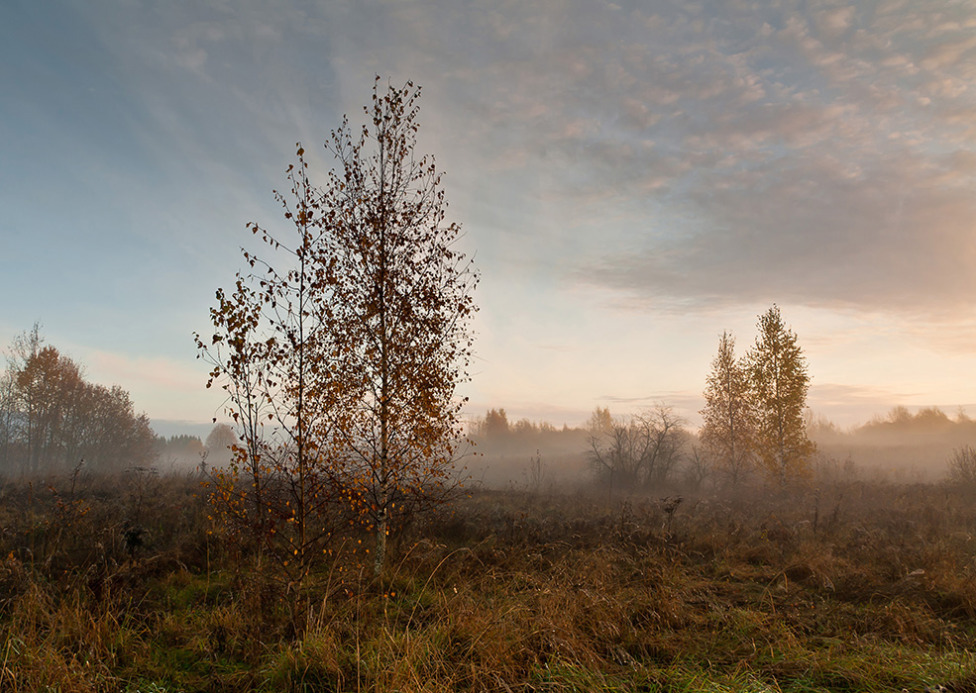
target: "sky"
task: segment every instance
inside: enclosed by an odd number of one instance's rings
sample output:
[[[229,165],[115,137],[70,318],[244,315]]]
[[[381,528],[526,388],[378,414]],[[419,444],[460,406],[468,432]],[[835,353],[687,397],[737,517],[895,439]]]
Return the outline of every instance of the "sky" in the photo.
[[[192,333],[207,334],[216,287],[229,287],[243,263],[240,249],[261,250],[244,226],[287,229],[274,196],[301,141],[312,160],[312,179],[323,182],[333,162],[322,145],[346,113],[358,124],[377,74],[387,84],[421,84],[419,148],[443,170],[449,217],[465,229],[461,245],[481,271],[471,380],[460,387],[472,417],[503,406],[511,417],[579,425],[597,405],[621,415],[663,402],[696,426],[706,377],[723,331],[731,331],[742,354],[754,343],[758,315],[777,303],[808,360],[811,411],[847,427],[899,406],[976,409],[976,1],[680,0],[635,2],[590,0],[385,0],[173,0],[4,0],[0,10],[0,345],[39,322],[46,341],[81,363],[90,381],[121,385],[154,421],[208,422],[221,414],[221,396],[205,389],[207,366],[197,359]]]

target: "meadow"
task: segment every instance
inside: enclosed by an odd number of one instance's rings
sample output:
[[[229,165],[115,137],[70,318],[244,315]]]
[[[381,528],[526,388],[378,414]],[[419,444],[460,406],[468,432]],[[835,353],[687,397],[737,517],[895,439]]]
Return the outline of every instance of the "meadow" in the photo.
[[[199,474],[161,475],[142,467],[108,479],[79,473],[40,480],[7,480],[0,490],[0,629],[0,691],[447,691],[912,691],[976,691],[976,492],[940,483],[904,485],[840,478],[813,480],[785,489],[761,485],[698,494],[675,487],[652,496],[610,495],[599,486],[495,490],[477,488],[400,528],[392,541],[388,571],[374,579],[363,537],[351,531],[301,584],[288,583],[267,557],[233,542],[212,519]]]

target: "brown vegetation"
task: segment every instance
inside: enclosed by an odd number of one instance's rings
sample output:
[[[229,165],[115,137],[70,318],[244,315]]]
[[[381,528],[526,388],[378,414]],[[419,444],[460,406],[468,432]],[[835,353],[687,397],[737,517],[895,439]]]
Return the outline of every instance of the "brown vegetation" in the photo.
[[[891,691],[943,684],[953,691],[973,690],[976,640],[976,508],[970,491],[948,486],[894,486],[846,481],[778,490],[750,487],[733,496],[633,497],[612,503],[581,491],[557,494],[478,491],[454,506],[414,520],[390,547],[391,571],[378,580],[355,532],[318,560],[302,586],[277,578],[262,553],[234,543],[209,521],[198,479],[133,472],[111,479],[79,475],[3,484],[0,624],[4,635],[0,690],[110,691],[377,690]]]

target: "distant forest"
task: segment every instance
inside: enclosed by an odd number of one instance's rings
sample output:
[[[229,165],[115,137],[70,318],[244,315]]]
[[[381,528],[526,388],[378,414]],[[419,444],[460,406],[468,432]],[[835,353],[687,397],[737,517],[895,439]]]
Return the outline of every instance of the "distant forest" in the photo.
[[[808,427],[810,436],[817,443],[820,462],[841,468],[845,465],[852,466],[864,474],[899,481],[933,481],[944,477],[948,463],[961,451],[976,445],[976,419],[970,418],[961,410],[950,416],[937,407],[922,408],[913,414],[906,407],[896,406],[885,416],[879,416],[864,424],[849,430],[842,430],[824,418],[810,420]]]
[[[46,345],[36,325],[32,330],[16,338],[8,351],[6,367],[0,375],[0,474],[6,476],[39,475],[83,469],[89,472],[108,474],[161,465],[167,470],[192,468],[206,462],[220,464],[229,459],[228,447],[236,440],[227,425],[217,425],[205,443],[195,436],[156,437],[145,413],[136,413],[130,394],[118,385],[108,386],[87,382],[80,365],[51,345]]]
[[[156,454],[155,437],[146,414],[136,414],[130,394],[118,386],[107,387],[85,381],[81,367],[54,347],[45,344],[36,325],[33,330],[16,338],[8,354],[7,367],[0,376],[0,470],[7,475],[39,474],[83,467],[102,473],[114,473],[133,466],[152,464]]]
[[[959,411],[952,416],[933,406],[913,413],[901,405],[861,425],[844,430],[822,416],[807,415],[806,428],[817,449],[811,459],[809,473],[818,477],[842,477],[910,482],[939,480],[946,475],[947,465],[957,451],[976,444],[976,420]],[[614,435],[620,437],[635,424],[630,417],[616,417],[607,409],[598,407],[584,425],[575,427],[521,419],[510,421],[505,408],[491,409],[469,423],[469,434],[473,444],[463,462],[470,477],[489,486],[512,485],[530,487],[601,478],[597,454],[603,454]],[[632,454],[653,454],[658,445],[658,463],[666,452],[665,464],[658,467],[656,486],[720,486],[728,484],[722,469],[703,453],[698,432],[688,428],[685,422],[671,414],[670,408],[662,405],[639,415],[645,425],[644,430],[654,434],[639,451],[640,440],[630,437]],[[662,411],[670,428],[662,437]]]

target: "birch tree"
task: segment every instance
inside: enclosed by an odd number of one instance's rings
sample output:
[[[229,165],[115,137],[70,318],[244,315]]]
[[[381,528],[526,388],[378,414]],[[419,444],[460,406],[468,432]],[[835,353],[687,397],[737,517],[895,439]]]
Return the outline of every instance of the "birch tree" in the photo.
[[[735,357],[735,341],[733,336],[724,331],[719,341],[718,352],[711,366],[711,371],[707,378],[704,394],[706,405],[700,412],[704,421],[701,433],[702,444],[708,456],[714,460],[726,474],[731,485],[737,485],[752,465],[754,457],[756,417],[754,401],[751,395],[748,363]]]
[[[783,484],[792,476],[802,475],[815,448],[807,436],[804,413],[810,380],[805,359],[797,342],[797,335],[789,329],[783,320],[779,307],[775,305],[759,318],[757,340],[748,357],[750,381],[756,412],[756,447],[759,458],[769,472]]]
[[[325,146],[337,162],[322,188],[312,184],[301,144],[298,165],[289,168],[290,196],[277,195],[294,230],[289,239],[251,225],[277,258],[274,264],[244,252],[252,273],[238,276],[233,293],[218,292],[218,305],[210,313],[216,331],[210,343],[196,336],[201,353],[212,365],[211,384],[219,382],[228,395],[228,409],[242,443],[217,501],[230,515],[249,523],[264,537],[288,535],[270,543],[293,555],[304,576],[329,530],[322,511],[341,500],[375,533],[375,569],[378,574],[385,564],[387,539],[394,516],[437,501],[451,488],[451,467],[461,434],[459,415],[463,400],[455,396],[456,385],[466,379],[472,344],[469,322],[476,309],[472,295],[478,277],[470,261],[456,247],[461,227],[445,221],[447,204],[434,159],[415,156],[419,90],[411,83],[382,90],[376,80],[365,126],[355,129],[346,118]]]
[[[350,408],[343,430],[348,466],[345,474],[358,509],[375,535],[375,571],[380,572],[385,562],[387,538],[394,515],[434,502],[451,486],[450,474],[461,433],[460,411],[463,401],[455,396],[456,385],[466,379],[472,344],[469,322],[476,309],[472,294],[479,278],[470,261],[456,246],[461,232],[459,224],[446,222],[447,202],[433,158],[416,155],[420,88],[412,84],[380,90],[379,78],[374,84],[371,104],[364,109],[368,125],[355,131],[346,119],[327,145],[339,162],[322,194],[322,207],[337,250],[334,329],[342,362],[335,375],[349,396]]]
[[[215,469],[210,498],[220,514],[234,529],[244,529],[279,563],[286,577],[295,582],[302,581],[335,532],[333,515],[328,512],[338,503],[337,479],[342,453],[336,448],[336,431],[341,424],[340,386],[333,376],[338,360],[338,346],[334,339],[334,253],[320,206],[321,193],[310,182],[304,149],[298,144],[296,164],[288,167],[288,194],[274,193],[291,228],[279,233],[248,223],[249,230],[264,243],[266,252],[241,251],[249,270],[236,276],[234,291],[216,290],[217,305],[210,311],[214,332],[209,341],[195,334],[199,355],[213,367],[206,387],[217,385],[227,394],[226,409],[240,441],[227,468]]]

